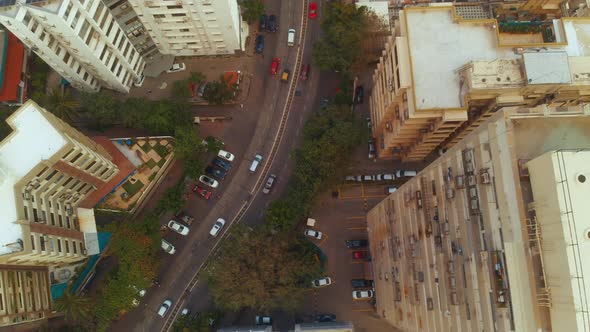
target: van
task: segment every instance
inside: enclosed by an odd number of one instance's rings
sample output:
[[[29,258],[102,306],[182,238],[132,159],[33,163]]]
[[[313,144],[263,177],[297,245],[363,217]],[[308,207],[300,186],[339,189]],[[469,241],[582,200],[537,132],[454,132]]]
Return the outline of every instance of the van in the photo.
[[[252,162],[250,167],[249,170],[251,173],[255,173],[258,167],[262,160],[262,156],[260,154],[256,154],[253,161]]]
[[[295,39],[295,35],[296,31],[295,29],[289,29],[288,32],[288,38],[287,42],[288,46],[294,46]]]

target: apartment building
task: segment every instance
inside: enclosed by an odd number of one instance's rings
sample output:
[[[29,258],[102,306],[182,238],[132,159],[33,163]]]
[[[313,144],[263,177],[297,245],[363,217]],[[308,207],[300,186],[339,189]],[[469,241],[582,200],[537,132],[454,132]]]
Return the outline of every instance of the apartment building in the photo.
[[[177,1],[155,0],[148,1],[136,0],[127,0],[161,53],[177,56],[189,56],[212,55],[233,54],[237,51],[242,50],[245,38],[248,34],[246,23],[242,23],[240,12],[237,0],[181,0]],[[127,1],[119,1],[123,6],[127,6]]]
[[[0,265],[0,326],[4,326],[16,324],[23,322],[47,318],[50,314],[52,310],[51,305],[50,284],[49,275],[47,267],[33,266],[6,266]]]
[[[552,107],[545,104],[532,108],[506,107],[496,112],[484,123],[371,210],[367,214],[368,232],[375,283],[377,313],[401,331],[523,331],[589,331],[590,321],[590,264],[586,258],[590,251],[590,211],[587,201],[590,196],[590,135],[590,105]]]
[[[139,78],[145,66],[145,62],[102,1],[84,0],[55,0],[51,1],[35,0],[2,0],[0,4],[0,23],[13,33],[30,49],[38,55],[73,86],[84,91],[98,91],[101,86],[124,93],[129,91],[131,84]]]
[[[443,151],[459,141],[502,107],[511,106],[533,107],[547,102],[551,107],[575,105],[590,101],[589,48],[586,41],[590,30],[590,18],[554,18],[547,14],[537,16],[495,7],[495,4],[425,4],[419,7],[403,7],[373,75],[373,88],[370,98],[370,109],[378,157],[384,159],[396,158],[406,161],[419,161],[439,150]],[[538,9],[540,4],[531,1],[523,3]]]

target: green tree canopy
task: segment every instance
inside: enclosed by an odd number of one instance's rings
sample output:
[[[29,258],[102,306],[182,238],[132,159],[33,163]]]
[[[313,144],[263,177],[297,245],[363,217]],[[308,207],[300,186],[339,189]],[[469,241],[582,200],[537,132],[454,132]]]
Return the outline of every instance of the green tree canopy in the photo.
[[[261,16],[264,12],[265,9],[264,4],[261,0],[243,0],[239,3],[242,9],[242,18],[249,24],[251,24],[258,21]]]
[[[54,87],[46,97],[43,104],[44,107],[59,118],[70,123],[77,116],[80,105],[79,101],[72,95],[70,89],[61,89],[58,87]]]
[[[84,93],[81,95],[82,99],[82,108],[85,112],[85,115],[91,127],[98,130],[102,130],[113,125],[119,120],[118,116],[120,115],[119,108],[120,103],[109,94],[102,92],[97,93]]]
[[[238,92],[237,86],[234,84],[229,84],[229,82],[225,81],[223,75],[222,75],[219,80],[209,82],[205,91],[203,98],[210,103],[220,105],[228,102],[234,99]]]
[[[64,317],[66,321],[71,322],[82,323],[88,320],[91,316],[93,308],[93,304],[90,298],[75,294],[71,292],[70,288],[68,288],[59,299],[54,302],[54,310],[64,313]]]

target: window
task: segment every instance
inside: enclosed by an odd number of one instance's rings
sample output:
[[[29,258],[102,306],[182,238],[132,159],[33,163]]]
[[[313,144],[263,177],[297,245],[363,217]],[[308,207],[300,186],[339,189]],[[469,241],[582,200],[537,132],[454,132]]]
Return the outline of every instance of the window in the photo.
[[[84,21],[84,23],[83,23],[79,33],[79,37],[83,39],[90,26],[90,23],[88,21]]]
[[[56,173],[57,175],[57,170],[53,170],[46,178],[46,180],[50,180]]]
[[[90,164],[88,164],[90,165],[86,167],[85,170],[89,170],[90,168],[96,164],[96,161],[94,161]]]
[[[68,253],[69,255],[70,251],[69,246],[69,242],[66,240],[64,240],[65,244],[65,249],[67,254]]]
[[[163,14],[155,14],[152,16],[156,19],[166,18],[165,17],[165,15]]]
[[[30,236],[31,240],[31,244],[32,250],[35,250],[35,239],[33,235]]]
[[[67,64],[70,58],[70,56],[69,52],[66,52],[63,59],[64,63],[66,63]]]
[[[69,17],[71,11],[73,6],[71,2],[69,2],[67,7],[64,13],[63,17],[65,18]]]
[[[49,167],[45,167],[35,176],[40,177],[41,177],[41,176],[48,168]]]
[[[77,25],[80,15],[77,11],[72,21],[71,25],[70,25],[73,30]]]
[[[40,236],[40,245],[41,251],[46,251],[45,237],[44,236]]]
[[[64,187],[70,182],[72,182],[70,181],[74,178],[73,177],[69,177],[67,181],[66,179],[66,183],[65,181],[62,186],[64,186]]]
[[[33,209],[33,218],[35,222],[38,222],[39,219],[38,218],[37,211],[34,207]]]
[[[97,7],[94,17],[94,21],[98,21],[105,7],[102,1],[100,1],[98,6]],[[107,16],[106,14],[105,17]]]
[[[61,214],[58,215],[59,226],[63,228],[63,219]]]
[[[76,254],[77,254],[77,248],[75,240],[74,242],[73,240],[72,245],[73,253]]]
[[[181,9],[183,8],[182,5],[174,5],[170,6],[167,6],[168,9]]]
[[[83,155],[82,153],[78,153],[78,155],[69,162],[74,163]],[[84,80],[85,78],[86,80],[86,76],[88,75],[86,72]]]
[[[174,17],[183,17],[187,15],[184,13],[175,13],[171,15]]]
[[[62,244],[61,239],[57,239],[58,251],[58,252],[62,252]]]

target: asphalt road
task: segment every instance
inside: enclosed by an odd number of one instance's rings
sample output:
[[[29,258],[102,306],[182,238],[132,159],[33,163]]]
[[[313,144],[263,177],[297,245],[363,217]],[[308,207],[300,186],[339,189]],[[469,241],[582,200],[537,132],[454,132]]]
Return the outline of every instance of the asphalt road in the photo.
[[[188,235],[184,237],[169,231],[164,237],[178,249],[174,255],[164,255],[160,276],[160,287],[149,289],[138,308],[126,314],[111,325],[111,331],[160,331],[165,321],[155,314],[164,299],[171,299],[175,304],[182,298],[183,306],[198,311],[210,305],[205,284],[198,283],[191,292],[184,294],[184,289],[220,238],[210,238],[208,233],[215,220],[221,216],[228,221],[224,230],[229,229],[228,225],[243,204],[252,200],[250,207],[243,217],[243,222],[252,225],[260,222],[266,205],[279,196],[285,186],[293,165],[289,154],[297,143],[304,121],[317,105],[317,97],[331,96],[337,82],[334,77],[322,77],[321,87],[319,71],[312,72],[308,81],[299,81],[296,90],[301,91],[301,95],[294,98],[284,137],[269,173],[278,174],[278,183],[271,194],[252,196],[251,192],[260,174],[250,175],[248,168],[253,157],[257,153],[267,156],[271,148],[288,92],[289,85],[279,81],[279,77],[269,75],[269,68],[273,57],[281,57],[280,72],[285,68],[293,69],[296,58],[296,47],[287,47],[286,42],[286,31],[290,28],[300,29],[302,7],[299,1],[277,2],[266,2],[267,14],[277,14],[280,28],[276,34],[266,34],[264,56],[257,55],[248,60],[246,72],[252,75],[253,82],[247,100],[242,107],[238,106],[219,108],[219,113],[230,113],[234,120],[227,122],[201,125],[204,132],[214,133],[225,141],[226,149],[236,154],[237,158],[227,178],[221,182],[210,201],[206,201],[197,196],[191,197],[185,210],[196,218]],[[303,64],[311,63],[311,44],[319,37],[319,21],[309,20]],[[210,112],[212,108],[200,107],[194,109],[195,113]]]

